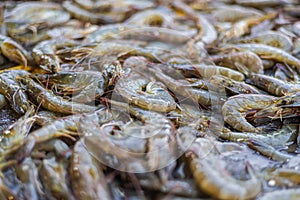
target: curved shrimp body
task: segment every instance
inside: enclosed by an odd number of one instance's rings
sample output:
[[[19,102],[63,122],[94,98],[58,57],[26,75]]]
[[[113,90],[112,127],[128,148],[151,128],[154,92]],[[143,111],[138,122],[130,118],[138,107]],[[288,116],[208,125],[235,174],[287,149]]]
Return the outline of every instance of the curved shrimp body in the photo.
[[[95,111],[96,107],[84,104],[69,101],[63,98],[64,97],[57,96],[51,91],[46,89],[40,85],[32,79],[28,77],[23,77],[22,79],[21,77],[21,82],[26,86],[27,90],[27,91],[34,100],[41,104],[41,106],[51,111],[62,113],[70,114],[79,113],[87,113]]]
[[[23,2],[25,3],[20,3],[11,11],[10,15],[6,21],[7,29],[8,33],[11,37],[27,44],[34,44],[37,42],[48,38],[46,34],[46,29],[54,26],[66,23],[70,18],[70,14],[64,10],[60,5],[56,3],[46,2]]]
[[[4,158],[7,158],[11,156],[18,148],[20,144],[24,141],[30,130],[35,120],[33,116],[35,110],[34,110],[32,106],[24,115],[11,125],[5,130],[4,131],[0,138],[0,147],[1,151],[0,160]],[[0,163],[0,169],[2,168],[1,164],[3,163]]]
[[[75,145],[73,149],[73,153],[70,162],[70,167],[69,169],[71,185],[73,191],[76,199],[82,200],[91,199],[103,199],[110,200],[111,198],[109,193],[107,192],[108,190],[104,174],[100,168],[99,163],[94,163],[96,162],[91,155],[87,150],[82,140],[79,140]]]
[[[86,9],[88,7],[84,6],[82,7],[74,2],[68,1],[64,1],[63,3],[63,7],[74,17],[81,20],[82,21],[84,21],[97,24],[99,23],[104,24],[113,23],[117,23],[123,21],[129,16],[133,14],[135,12],[139,10],[153,7],[153,2],[149,1],[122,1],[120,2],[116,1],[111,1],[105,6],[110,8],[106,10],[102,10],[98,8]]]
[[[253,170],[250,166],[246,165],[247,170],[250,175],[250,179],[246,180],[240,180],[236,179],[229,174],[231,173],[224,173],[226,164],[221,160],[219,156],[213,154],[217,151],[211,148],[216,148],[213,143],[217,143],[216,141],[214,142],[210,141],[212,145],[207,147],[205,139],[201,138],[204,141],[200,141],[200,139],[196,139],[194,143],[193,143],[187,153],[191,153],[190,158],[191,156],[190,166],[192,173],[200,189],[204,191],[209,194],[215,198],[219,199],[228,200],[235,199],[239,200],[246,199],[251,199],[257,196],[261,190],[262,185],[260,180],[256,177]],[[200,158],[197,152],[202,152]],[[209,149],[205,150],[203,149],[204,147]]]
[[[265,32],[259,33],[255,35],[240,39],[235,40],[232,42],[245,43],[256,43],[263,44],[275,47],[283,50],[289,52],[287,51],[291,51],[293,44],[292,40],[287,36],[278,32],[272,31],[267,31]]]
[[[201,15],[199,15],[200,26],[202,27],[200,37],[201,38],[200,41],[204,42],[206,44],[210,44],[214,43],[217,39],[217,32],[213,25],[207,20],[205,16]]]
[[[34,131],[26,137],[22,143],[18,145],[15,145],[14,150],[19,150],[20,154],[18,159],[22,160],[23,159],[29,155],[32,151],[36,144],[48,141],[48,140],[63,136],[66,136],[72,134],[77,130],[77,126],[76,124],[79,120],[80,116],[78,115],[67,117],[63,119],[56,120],[52,122],[49,124],[45,125],[41,128]]]
[[[65,11],[63,9],[60,4],[51,2],[24,2],[19,4],[13,9],[11,14],[9,20],[14,20],[25,21],[29,27],[31,22],[33,24],[37,21],[41,21],[47,24],[48,27],[53,27],[53,26],[62,24],[66,22],[70,19],[70,15]],[[25,33],[20,31],[24,31],[24,29],[20,28],[19,28],[15,31],[19,31],[18,33]]]
[[[256,86],[260,88],[265,90],[271,94],[278,96],[282,96],[295,92],[300,91],[300,84],[298,84],[288,83],[279,79],[267,75],[259,74],[250,74],[249,77],[251,79],[251,83]]]
[[[32,59],[29,53],[21,45],[14,41],[10,38],[6,36],[2,35],[0,35],[0,53],[1,53],[10,60],[25,66],[32,61]]]
[[[37,75],[36,76],[38,79],[48,83],[52,87],[58,90],[64,94],[72,94],[72,100],[76,102],[84,103],[93,101],[97,97],[103,94],[106,87],[108,81],[104,80],[103,74],[99,72],[89,71],[83,71],[81,72],[60,72],[55,74]]]
[[[224,117],[225,122],[227,123],[235,129],[240,131],[251,132],[259,132],[260,130],[261,129],[255,127],[248,122],[245,118],[246,114],[247,116],[247,111],[255,110],[259,110],[264,108],[272,104],[276,99],[275,97],[267,95],[253,94],[242,95],[244,94],[240,95],[234,96],[228,99],[224,104],[222,108],[222,113]]]
[[[295,169],[285,168],[281,168],[277,169],[270,174],[270,176],[269,180],[275,180],[277,184],[275,184],[280,186],[284,185],[291,186],[291,185],[296,186],[300,184],[299,179],[300,181],[300,174],[299,170]]]
[[[259,73],[259,74],[263,73],[264,68],[263,65],[262,60],[254,53],[250,51],[247,51],[243,52],[234,52],[229,54],[212,56],[210,59],[211,60],[217,64],[223,66],[225,66],[232,69],[239,69],[239,66],[242,65],[244,66],[251,71],[255,73]]]
[[[137,107],[129,107],[129,112],[143,121],[128,121],[126,124],[121,121],[112,121],[109,123],[103,124],[98,128],[93,127],[92,124],[98,124],[97,120],[91,118],[80,123],[81,129],[83,133],[89,133],[89,135],[84,138],[84,142],[92,154],[102,161],[106,163],[111,167],[116,168],[121,171],[140,172],[138,173],[152,171],[166,166],[175,160],[176,144],[174,128],[172,122],[170,121],[164,116],[155,112],[148,111]],[[123,108],[128,108],[128,104],[112,102],[115,106]]]
[[[63,7],[74,17],[81,20],[95,24],[102,23],[106,24],[109,23],[116,23],[121,21],[124,19],[125,15],[120,13],[115,13],[117,14],[114,19],[112,16],[106,15],[103,13],[94,13],[90,11],[84,9],[74,3],[75,2],[69,1],[64,1],[63,3]]]
[[[239,37],[245,34],[249,31],[251,27],[260,23],[266,20],[268,20],[272,19],[276,17],[277,13],[268,13],[268,14],[261,16],[256,16],[244,19],[235,23],[229,30],[224,33],[223,39],[227,40],[230,39],[234,38]]]
[[[198,30],[198,34],[195,37],[196,45],[201,44],[201,42],[205,43],[206,44],[210,44],[217,40],[217,32],[213,25],[206,19],[206,17],[200,14],[195,11],[190,7],[186,4],[181,1],[176,1],[178,0],[171,2],[171,5],[176,9],[181,11],[182,12],[191,19],[193,20]]]
[[[36,144],[39,144],[50,140],[56,138],[65,136],[66,137],[70,137],[70,135],[79,135],[78,131],[79,123],[82,118],[85,119],[85,114],[80,114],[76,115],[73,115],[58,119],[53,121],[30,133],[25,139],[22,144],[16,145],[13,150],[21,149],[19,159],[22,159],[27,156],[31,153]],[[106,110],[100,109],[89,115],[91,115],[93,119],[98,119],[102,123],[110,121],[112,117],[111,113]]]
[[[300,60],[297,58],[288,53],[281,49],[274,47],[262,44],[248,43],[250,44],[241,44],[229,45],[235,48],[242,49],[246,50],[251,51],[257,54],[265,59],[276,60],[274,61],[282,62],[287,64],[296,66],[299,70],[300,68]]]
[[[139,57],[131,57],[124,62],[124,66],[127,67],[142,68],[147,72],[149,72],[155,76],[158,80],[166,85],[168,89],[169,89],[175,94],[178,99],[180,95],[184,97],[185,98],[189,97],[188,98],[200,103],[203,105],[207,106],[211,105],[211,100],[217,98],[217,97],[212,95],[209,91],[205,90],[207,87],[203,81],[201,81],[198,83],[192,83],[192,84],[185,80],[177,80],[167,75],[162,70],[163,66],[167,68],[167,66],[162,65],[162,69],[160,66],[153,63],[148,62],[145,58]],[[176,70],[172,69],[171,69],[170,73],[172,73]],[[193,67],[187,66],[191,69]],[[197,73],[197,70],[195,70],[195,73]],[[191,87],[195,85],[195,88]]]
[[[43,69],[49,72],[58,72],[60,68],[59,58],[57,57],[55,51],[59,48],[68,47],[72,47],[78,44],[78,43],[72,40],[66,39],[62,39],[58,40],[54,39],[53,40],[49,40],[43,41],[38,44],[33,48],[32,53],[34,59],[37,64]]]
[[[126,75],[120,79],[115,87],[115,91],[125,98],[126,101],[142,108],[159,112],[168,112],[176,108],[176,104],[173,98],[164,87],[163,85],[158,82],[152,82],[146,79],[148,78],[142,76],[133,71]]]
[[[19,114],[23,114],[27,111],[30,106],[28,102],[28,97],[27,95],[22,88],[19,83],[16,79],[19,76],[27,75],[29,73],[28,72],[21,70],[14,70],[12,71],[7,71],[0,73],[0,93],[5,96],[5,97],[8,101],[13,109]]]

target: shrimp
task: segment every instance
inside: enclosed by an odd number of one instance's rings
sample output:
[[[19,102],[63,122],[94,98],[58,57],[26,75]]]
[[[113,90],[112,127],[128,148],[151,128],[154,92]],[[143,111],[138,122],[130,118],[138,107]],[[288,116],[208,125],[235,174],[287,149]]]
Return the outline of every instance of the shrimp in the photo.
[[[10,104],[14,111],[15,111],[20,114],[24,114],[28,109],[30,106],[27,95],[17,80],[16,80],[18,76],[28,75],[27,74],[29,73],[23,70],[11,70],[13,71],[8,70],[1,73],[0,74],[0,93],[5,96],[5,97]]]
[[[288,95],[278,98],[275,103],[259,111],[254,114],[254,118],[260,119],[263,118],[267,117],[273,120],[276,119],[282,119],[294,117],[298,117],[299,115],[300,100],[299,97],[300,92],[295,92],[297,93],[292,93]]]
[[[104,199],[108,200],[111,199],[110,195],[108,192],[108,187],[106,181],[105,176],[99,166],[99,163],[96,162],[86,148],[83,141],[79,140],[75,145],[73,149],[73,153],[70,162],[70,168],[69,168],[71,187],[76,199],[82,200],[91,199]]]
[[[36,165],[31,158],[26,158],[21,164],[16,166],[15,169],[16,173],[18,177],[22,183],[24,191],[25,197],[29,199],[36,200],[40,199],[40,196],[44,195],[44,193],[42,190],[42,186],[40,182],[40,180],[38,176],[38,169]]]
[[[286,168],[279,168],[277,169],[271,173],[269,180],[275,180],[276,184],[276,185],[283,186],[296,186],[300,184],[300,174],[299,170]]]
[[[122,21],[124,18],[125,17],[124,14],[119,13],[115,13],[117,14],[114,19],[112,16],[106,15],[103,13],[97,13],[91,12],[80,7],[74,3],[70,1],[64,1],[62,5],[72,16],[78,19],[95,24],[102,23],[100,24],[115,23]]]
[[[261,153],[261,154],[271,158],[272,159],[278,161],[282,161],[284,162],[294,157],[295,156],[285,153],[281,152],[270,145],[267,144],[261,141],[256,140],[252,139],[248,140],[248,146],[253,149]]]
[[[212,12],[213,17],[220,22],[234,22],[248,18],[256,16],[262,16],[262,12],[256,9],[252,8],[247,8],[240,6],[235,5],[229,6],[224,6],[222,5]]]
[[[162,50],[158,49],[146,49],[142,48],[137,45],[134,45],[126,43],[111,42],[105,41],[106,42],[101,42],[94,50],[91,54],[91,58],[95,57],[99,58],[99,62],[96,64],[101,66],[106,65],[110,65],[116,61],[119,58],[123,56],[127,56],[134,55],[143,56],[148,58],[151,60],[156,61],[160,61],[160,60],[157,56],[157,54],[163,54]]]
[[[93,118],[80,122],[82,133],[90,133],[84,139],[85,144],[91,153],[96,157],[110,166],[122,171],[137,172],[139,173],[153,171],[166,166],[176,159],[176,139],[173,124],[164,116],[158,113],[141,109],[137,107],[129,107],[129,112],[136,115],[136,116],[143,121],[135,121],[129,120],[126,124],[121,121],[113,121],[103,124],[98,128],[98,121]],[[128,108],[126,104],[111,102],[118,107],[111,107],[119,110],[119,107],[123,108]],[[110,152],[108,153],[102,154],[105,152]]]
[[[43,185],[46,191],[47,196],[52,196],[57,199],[63,199],[74,200],[74,198],[68,186],[67,172],[66,168],[67,164],[62,161],[58,162],[55,158],[56,157],[52,157],[52,158],[43,160],[39,169],[39,174]]]
[[[252,139],[266,143],[267,145],[271,145],[277,148],[285,147],[285,145],[288,145],[291,139],[292,138],[296,137],[296,131],[295,126],[286,126],[278,130],[276,130],[272,132],[263,134],[259,134],[250,132],[233,132],[226,128],[224,128],[220,131],[218,131],[218,137],[223,138],[221,139],[229,140],[233,142],[247,142],[247,141]]]
[[[46,110],[44,111],[40,111],[34,116],[35,120],[35,121],[39,126],[43,126],[52,122],[56,120],[57,118],[65,116],[59,113],[57,113],[50,111],[46,111]]]
[[[126,25],[120,24],[115,24],[113,25],[106,25],[101,27],[96,31],[87,36],[87,38],[83,41],[86,43],[92,43],[96,42],[98,43],[103,42],[110,39],[130,39],[134,38],[136,40],[147,41],[151,41],[156,40],[168,43],[181,44],[186,43],[195,33],[192,31],[180,31],[171,29],[156,27],[144,27],[142,28],[138,26],[127,24]]]
[[[230,29],[225,32],[223,36],[223,40],[228,40],[230,39],[239,37],[245,34],[249,31],[251,27],[260,23],[266,20],[269,20],[275,18],[277,15],[277,13],[268,13],[268,14],[261,16],[256,16],[244,19],[235,23]]]
[[[230,69],[226,67],[213,65],[201,64],[178,64],[180,65],[176,65],[172,66],[174,69],[183,71],[185,73],[193,73],[193,77],[201,77],[207,79],[209,79],[215,75],[221,75],[232,79],[236,81],[242,81],[246,78],[245,77],[242,73],[232,69]],[[152,65],[151,62],[150,65]],[[168,66],[164,67],[167,68],[167,67]]]
[[[134,4],[129,1],[116,2],[112,8],[112,9],[107,12],[98,12],[95,10],[87,10],[81,7],[77,4],[73,2],[69,1],[64,1],[63,3],[63,7],[75,18],[79,19],[82,21],[91,22],[89,23],[97,24],[101,23],[102,24],[109,24],[116,23],[124,21],[127,17],[131,15],[138,10],[142,8],[150,8],[153,6],[152,2],[148,1],[142,2],[138,1]],[[140,7],[139,9],[139,5],[140,3]]]
[[[243,82],[239,82],[223,76],[219,76],[215,75],[209,81],[210,83],[214,85],[218,85],[224,87],[231,93],[236,94],[259,94],[260,92],[254,87]]]
[[[146,70],[148,70],[152,73],[162,82],[173,92],[174,92],[177,98],[178,98],[177,94],[179,94],[185,97],[191,98],[191,99],[200,103],[203,105],[211,105],[212,98],[213,96],[206,90],[196,89],[189,87],[187,82],[183,80],[179,81],[178,81],[163,73],[161,69],[157,67],[153,67],[148,69]]]
[[[64,97],[57,96],[51,91],[44,88],[32,79],[28,77],[23,77],[22,76],[21,81],[25,86],[27,88],[27,92],[34,98],[34,100],[41,104],[41,106],[51,111],[62,113],[70,114],[77,113],[85,113],[92,112],[96,110],[96,107],[89,105],[69,101],[63,98]]]
[[[78,115],[73,115],[58,119],[30,133],[23,141],[23,142],[15,146],[8,151],[13,152],[18,151],[18,160],[22,160],[29,155],[32,151],[36,144],[39,144],[50,140],[55,138],[62,137],[69,137],[73,139],[70,135],[79,135],[78,131],[79,123],[81,119],[87,117],[83,114],[76,114]],[[100,109],[89,115],[91,115],[95,120],[95,118],[99,120],[99,122],[106,122],[111,121],[112,117],[111,113],[104,109]]]
[[[257,54],[261,57],[265,59],[274,60],[276,61],[285,63],[297,67],[297,69],[300,69],[300,60],[285,51],[278,48],[262,44],[249,43],[247,44],[240,44],[228,45],[234,48],[246,50],[251,51]]]
[[[43,69],[49,72],[53,72],[54,73],[59,71],[60,69],[60,65],[58,56],[56,54],[56,50],[60,48],[68,47],[72,47],[79,44],[77,42],[72,40],[67,39],[63,39],[55,40],[57,39],[54,39],[50,40],[42,41],[33,48],[32,53],[34,59],[37,64]]]
[[[193,65],[198,72],[199,72],[201,76],[208,79],[212,77],[214,75],[221,75],[232,79],[236,81],[243,81],[245,78],[243,74],[237,71],[224,67],[220,66],[210,65],[198,64],[200,65]]]
[[[238,180],[231,176],[230,173],[224,173],[225,169],[226,163],[220,159],[221,155],[217,156],[218,147],[221,146],[217,141],[214,142],[204,138],[198,138],[191,146],[186,154],[186,156],[190,157],[190,167],[193,175],[200,189],[204,191],[215,198],[220,199],[251,199],[256,197],[260,193],[262,185],[261,181],[257,178],[249,164],[246,163],[246,168],[251,178],[247,180]],[[226,151],[224,148],[222,152]],[[230,151],[233,151],[232,147]]]
[[[201,41],[202,42],[206,44],[211,44],[216,41],[217,37],[217,33],[214,27],[206,18],[206,17],[196,12],[190,7],[188,5],[181,1],[176,0],[170,2],[172,7],[183,12],[186,15],[193,20],[198,30],[198,34],[191,41],[196,43],[196,45],[200,45]]]
[[[265,90],[271,94],[278,96],[284,96],[290,93],[292,93],[300,91],[300,84],[295,84],[286,82],[271,76],[260,74],[251,74],[249,77],[251,81],[252,84],[260,88]]]
[[[62,9],[60,5],[56,3],[46,2],[24,2],[18,4],[11,12],[9,16],[6,20],[7,30],[8,34],[15,39],[24,43],[31,45],[48,38],[46,28],[52,27],[66,23],[70,18],[70,14],[66,11]]]
[[[2,175],[1,170],[2,170],[9,166],[16,164],[16,160],[14,159],[7,159],[9,158],[16,152],[17,148],[24,140],[28,134],[34,122],[34,118],[32,116],[34,112],[34,108],[32,106],[24,115],[11,125],[5,130],[4,129],[3,133],[0,138],[0,175]]]
[[[123,97],[128,102],[143,108],[159,112],[168,112],[176,108],[176,104],[173,98],[164,87],[161,83],[147,80],[147,78],[133,71],[132,70],[129,74],[124,76],[125,77],[120,78],[115,87],[115,91]]]
[[[235,52],[223,55],[220,55],[212,56],[208,59],[219,65],[228,67],[229,68],[234,69],[238,69],[239,71],[239,66],[242,65],[244,66],[252,72],[260,74],[262,74],[264,69],[262,61],[256,54],[250,51],[247,51],[243,52]]]
[[[26,50],[19,44],[10,38],[6,36],[2,35],[0,35],[0,53],[1,53],[10,60],[20,64],[24,66],[27,66],[27,64],[32,62],[32,59],[29,52]]]
[[[90,71],[83,71],[81,72],[60,72],[55,74],[49,75],[48,74],[44,75],[36,75],[37,78],[48,84],[53,87],[61,93],[64,94],[72,94],[72,101],[83,103],[89,102],[93,101],[97,97],[102,95],[108,84],[108,80],[105,80],[105,77],[103,77],[102,73],[98,72]]]
[[[222,113],[224,117],[225,122],[226,122],[235,129],[240,131],[251,132],[259,132],[261,128],[257,128],[250,124],[245,118],[245,115],[246,117],[248,111],[255,110],[260,110],[272,104],[276,99],[275,97],[267,95],[255,94],[249,94],[245,95],[243,94],[241,95],[237,95],[230,98],[225,102],[222,108]]]
[[[273,31],[268,31],[260,33],[259,33],[252,36],[246,37],[247,38],[237,39],[230,42],[239,43],[256,43],[263,44],[275,47],[283,50],[287,52],[291,51],[293,44],[292,40],[287,36],[281,33]]]
[[[168,89],[169,89],[175,94],[177,98],[180,97],[176,95],[181,95],[185,98],[187,97],[191,99],[204,105],[211,105],[211,101],[217,98],[208,92],[210,91],[199,89],[194,88],[190,87],[194,84],[190,84],[188,81],[182,80],[176,80],[169,76],[164,73],[163,72],[159,66],[149,62],[145,59],[141,57],[132,57],[128,59],[127,59],[123,66],[127,67],[128,66],[142,68],[143,70],[151,72],[157,79],[166,85]],[[206,88],[207,90],[207,85],[202,85],[201,88]],[[175,71],[173,69],[171,73]]]
[[[55,155],[56,156],[61,159],[69,159],[71,155],[71,150],[69,146],[66,143],[59,139],[53,139],[46,142],[40,143],[35,146],[34,151],[40,152],[41,151],[53,152]]]

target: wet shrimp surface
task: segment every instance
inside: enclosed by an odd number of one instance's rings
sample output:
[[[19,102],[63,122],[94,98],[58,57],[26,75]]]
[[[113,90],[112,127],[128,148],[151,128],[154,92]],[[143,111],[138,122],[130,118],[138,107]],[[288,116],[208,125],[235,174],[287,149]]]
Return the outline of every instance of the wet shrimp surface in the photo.
[[[172,199],[221,199],[225,200],[262,199],[300,199],[300,13],[299,1],[291,0],[125,0],[49,0],[43,1],[0,1],[0,199],[42,200],[67,199],[71,200]]]

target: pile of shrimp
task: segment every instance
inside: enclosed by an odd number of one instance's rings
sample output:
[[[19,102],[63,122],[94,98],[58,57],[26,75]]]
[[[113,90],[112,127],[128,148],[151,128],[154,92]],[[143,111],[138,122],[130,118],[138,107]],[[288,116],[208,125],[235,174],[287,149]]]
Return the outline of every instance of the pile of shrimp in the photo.
[[[127,199],[222,199],[226,200],[261,199],[300,199],[300,65],[300,3],[295,0],[132,0],[58,0],[54,1],[0,1],[0,199],[42,200],[47,199],[94,200]]]

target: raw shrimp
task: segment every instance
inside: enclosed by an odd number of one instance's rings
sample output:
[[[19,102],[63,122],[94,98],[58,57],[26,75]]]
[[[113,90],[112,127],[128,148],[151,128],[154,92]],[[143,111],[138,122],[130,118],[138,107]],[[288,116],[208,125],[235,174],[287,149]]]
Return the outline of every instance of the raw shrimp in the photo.
[[[219,65],[229,67],[227,68],[236,69],[240,70],[238,69],[240,65],[244,66],[252,72],[260,74],[263,73],[264,68],[261,59],[254,53],[250,51],[247,51],[243,52],[235,52],[227,54],[211,56],[209,59]]]
[[[29,73],[28,72],[21,70],[11,70],[13,71],[8,70],[1,73],[0,74],[0,93],[5,96],[5,97],[15,111],[20,114],[24,114],[28,109],[30,105],[28,101],[28,97],[24,90],[16,79],[20,76],[26,75]]]
[[[164,85],[158,82],[147,80],[147,78],[132,70],[130,73],[120,78],[115,87],[115,92],[121,95],[128,102],[141,107],[147,109],[160,112],[168,112],[176,108],[176,104],[173,98],[164,87]]]
[[[257,54],[261,57],[265,59],[275,60],[276,61],[285,63],[290,65],[295,66],[299,69],[300,69],[300,60],[283,50],[278,48],[262,44],[248,43],[250,44],[239,44],[229,45],[229,47],[233,48],[242,49],[246,50],[251,51]]]
[[[75,113],[79,113],[92,112],[96,110],[95,106],[88,105],[70,101],[67,100],[62,97],[56,95],[51,91],[44,88],[39,84],[32,79],[28,77],[24,77],[20,79],[27,89],[27,92],[31,95],[34,100],[41,104],[41,106],[51,111],[62,113],[70,114]]]
[[[248,146],[253,149],[268,157],[269,157],[274,160],[279,161],[283,161],[283,162],[288,160],[294,157],[292,155],[285,153],[281,152],[270,145],[267,144],[261,141],[256,140],[252,139],[251,139],[249,140],[248,141]]]
[[[68,47],[72,47],[79,44],[76,41],[67,39],[63,39],[55,40],[57,39],[54,39],[50,40],[42,41],[33,48],[32,52],[33,58],[34,58],[36,63],[43,69],[49,72],[53,72],[54,73],[59,71],[60,69],[60,65],[58,56],[56,55],[56,51],[60,48]]]
[[[76,198],[80,200],[93,199],[104,199],[109,200],[111,199],[110,195],[108,191],[106,180],[101,168],[100,164],[95,161],[91,154],[86,148],[83,141],[79,140],[75,145],[73,149],[73,153],[70,162],[70,167],[69,169],[71,185],[73,191]]]
[[[259,132],[261,128],[257,128],[250,124],[245,118],[245,117],[249,111],[258,110],[262,109],[272,104],[276,99],[275,97],[267,95],[255,94],[245,94],[247,95],[241,94],[243,95],[237,95],[230,98],[225,102],[222,108],[222,112],[224,117],[224,120],[235,129],[240,131],[253,132]]]
[[[260,180],[256,176],[253,170],[250,165],[246,163],[246,169],[250,175],[250,179],[246,180],[240,180],[236,179],[229,174],[231,173],[226,173],[225,167],[225,163],[220,159],[221,155],[217,155],[218,153],[218,147],[222,145],[218,142],[203,138],[198,138],[191,146],[186,154],[191,159],[190,163],[190,167],[193,175],[199,187],[200,188],[207,193],[218,199],[250,199],[256,197],[260,193],[262,185]],[[224,153],[226,147],[220,151],[220,152]],[[233,150],[231,147],[232,152],[236,147],[233,146]],[[231,144],[227,144],[228,146]]]

